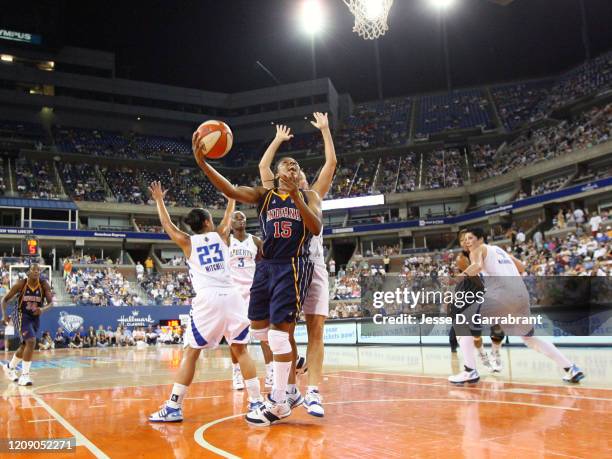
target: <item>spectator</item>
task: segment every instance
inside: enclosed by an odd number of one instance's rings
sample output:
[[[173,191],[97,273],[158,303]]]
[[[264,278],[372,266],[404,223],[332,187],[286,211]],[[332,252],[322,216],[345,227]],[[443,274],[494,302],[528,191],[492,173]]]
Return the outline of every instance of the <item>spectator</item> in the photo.
[[[65,335],[62,328],[60,326],[57,330],[54,340],[56,350],[57,349],[66,348],[68,345],[68,339]]]
[[[595,237],[599,231],[600,226],[602,221],[602,219],[600,215],[594,213],[591,217],[589,221],[590,229],[591,227],[591,234],[594,238]]]
[[[50,335],[49,331],[45,331],[39,343],[38,344],[39,349],[41,350],[45,350],[54,349],[55,345],[53,340]]]
[[[334,259],[332,257],[329,262],[329,272],[331,277],[334,277],[336,272],[336,264]]]
[[[153,259],[149,256],[145,261],[145,266],[147,274],[151,275],[154,266]]]
[[[138,282],[141,282],[143,278],[144,274],[144,266],[142,265],[140,261],[138,261],[136,265],[136,270],[137,278]]]

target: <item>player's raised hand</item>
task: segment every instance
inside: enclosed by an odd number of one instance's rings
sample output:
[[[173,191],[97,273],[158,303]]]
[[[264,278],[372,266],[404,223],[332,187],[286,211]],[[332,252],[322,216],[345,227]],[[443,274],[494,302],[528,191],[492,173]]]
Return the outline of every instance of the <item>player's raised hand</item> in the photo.
[[[168,190],[163,190],[161,183],[161,182],[157,181],[153,181],[150,185],[149,187],[149,191],[152,197],[156,202],[161,201],[163,201]]]
[[[294,137],[289,127],[285,125],[276,125],[276,134],[275,138],[283,142],[288,141]]]
[[[287,191],[291,197],[295,196],[299,192],[299,188],[298,181],[292,176],[288,174],[279,173],[279,181],[283,189]]]
[[[197,153],[201,147],[200,143],[201,143],[200,137],[198,133],[198,131],[195,131],[192,136],[192,151],[197,162],[201,160],[205,160],[205,155],[198,155]]]
[[[327,113],[315,112],[314,114],[313,112],[314,121],[311,121],[311,124],[318,129],[321,130],[328,128],[329,128],[328,114]]]

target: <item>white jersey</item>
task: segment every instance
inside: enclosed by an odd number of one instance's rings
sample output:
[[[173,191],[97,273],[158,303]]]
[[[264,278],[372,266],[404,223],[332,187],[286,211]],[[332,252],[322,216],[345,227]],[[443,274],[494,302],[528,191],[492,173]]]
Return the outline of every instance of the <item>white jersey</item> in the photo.
[[[256,262],[255,262],[258,250],[252,235],[248,234],[245,240],[241,241],[230,235],[229,260],[232,281],[242,287],[250,287],[252,283],[255,272]]]
[[[510,255],[503,249],[499,247],[486,244],[485,245],[487,253],[484,259],[482,274],[486,276],[520,276],[520,274]]]
[[[309,252],[309,259],[316,265],[321,265],[325,266],[323,244],[323,228],[321,228],[321,233],[318,235],[313,235],[310,241]]]
[[[197,296],[201,296],[206,290],[215,289],[222,289],[226,288],[231,289],[233,285],[231,278],[229,263],[229,248],[218,233],[214,232],[210,232],[202,234],[194,235],[190,236],[191,242],[191,254],[187,262],[189,267],[190,275],[194,291]]]

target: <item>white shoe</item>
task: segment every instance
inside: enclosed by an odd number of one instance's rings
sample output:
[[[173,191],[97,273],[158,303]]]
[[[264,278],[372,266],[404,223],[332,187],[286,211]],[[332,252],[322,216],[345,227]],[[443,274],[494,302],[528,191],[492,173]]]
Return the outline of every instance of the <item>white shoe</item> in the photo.
[[[254,426],[269,426],[280,421],[282,419],[288,417],[291,413],[291,409],[286,401],[282,403],[275,403],[268,395],[268,398],[263,406],[255,410],[248,413],[245,417],[247,423]]]
[[[18,371],[19,370],[10,368],[8,362],[6,365],[2,365],[2,367],[6,377],[11,381],[13,382],[17,382],[19,378]]]
[[[478,382],[480,378],[478,372],[474,370],[469,371],[465,370],[455,375],[452,375],[448,377],[449,382],[455,384],[474,383]]]
[[[292,409],[301,405],[304,401],[304,399],[300,392],[298,388],[296,386],[295,391],[296,392],[291,393],[287,392],[286,394],[287,398],[287,402],[289,405],[291,409]]]
[[[304,398],[304,402],[303,406],[307,409],[308,414],[318,417],[324,417],[324,410],[322,404],[322,400],[321,396],[317,390],[312,390],[307,392],[306,396]]]
[[[501,372],[503,368],[502,362],[501,355],[499,350],[492,350],[490,358],[490,366],[493,372]]]
[[[487,352],[483,350],[482,352],[479,352],[479,354],[482,364],[488,371],[493,372],[494,372],[494,370],[491,363],[490,358]]]
[[[234,391],[235,390],[243,390],[245,387],[244,380],[240,370],[239,369],[233,371],[233,378],[232,383]]]
[[[271,389],[273,385],[273,370],[271,369],[270,371],[266,373],[265,381],[264,384],[265,388]]]
[[[564,382],[577,383],[585,377],[584,373],[574,364],[571,365],[571,366],[563,377]]]
[[[29,374],[22,374],[19,378],[17,384],[20,386],[30,386],[33,384],[31,378]]]

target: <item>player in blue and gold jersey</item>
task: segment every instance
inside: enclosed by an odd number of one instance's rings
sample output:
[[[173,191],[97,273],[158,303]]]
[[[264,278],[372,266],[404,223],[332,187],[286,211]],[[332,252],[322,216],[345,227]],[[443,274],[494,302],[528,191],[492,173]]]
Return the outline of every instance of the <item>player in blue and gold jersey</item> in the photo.
[[[30,368],[40,322],[40,315],[53,306],[53,298],[50,285],[47,281],[40,279],[40,266],[36,262],[30,266],[26,278],[15,283],[7,294],[1,299],[2,313],[2,320],[4,324],[8,324],[7,308],[10,301],[18,294],[18,301],[13,316],[13,321],[15,325],[15,330],[19,335],[21,342],[20,346],[9,363],[3,368],[8,378],[12,381],[24,386],[32,385],[30,374]],[[17,366],[23,359],[21,376],[17,376]],[[43,307],[45,300],[47,304]]]
[[[279,161],[276,168],[274,188],[235,186],[213,168],[198,152],[201,140],[194,132],[193,141],[194,155],[199,166],[214,186],[228,197],[244,203],[257,204],[263,243],[262,258],[255,271],[249,306],[249,315],[252,337],[268,341],[274,357],[274,379],[272,391],[264,406],[247,414],[246,419],[248,423],[260,426],[268,426],[290,415],[291,411],[286,394],[288,376],[291,368],[293,355],[290,341],[300,309],[312,277],[313,265],[307,256],[311,234],[319,234],[322,226],[321,200],[317,192],[299,189],[300,167],[296,160],[286,157]]]

